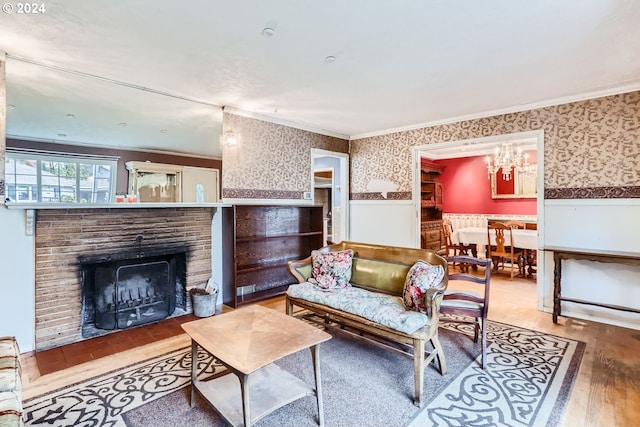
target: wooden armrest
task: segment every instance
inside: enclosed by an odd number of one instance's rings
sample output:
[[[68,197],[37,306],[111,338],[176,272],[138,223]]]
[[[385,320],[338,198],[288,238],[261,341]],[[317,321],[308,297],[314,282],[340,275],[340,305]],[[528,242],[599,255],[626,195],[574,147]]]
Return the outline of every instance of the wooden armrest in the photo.
[[[429,288],[426,292],[424,297],[425,305],[429,319],[429,324],[437,324],[440,304],[442,300],[444,295],[444,291],[440,289],[434,288]]]
[[[296,260],[288,261],[288,267],[289,271],[298,281],[298,283],[303,283],[307,281],[311,276],[311,271],[309,267],[311,266],[311,256],[301,260]],[[308,276],[302,271],[305,267],[309,268],[309,274]]]

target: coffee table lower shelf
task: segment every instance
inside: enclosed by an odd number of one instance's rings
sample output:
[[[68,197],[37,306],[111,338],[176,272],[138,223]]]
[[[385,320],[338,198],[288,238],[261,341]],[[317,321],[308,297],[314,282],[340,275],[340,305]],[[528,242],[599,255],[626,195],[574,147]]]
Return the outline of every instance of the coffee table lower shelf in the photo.
[[[249,388],[251,420],[252,424],[281,407],[306,396],[316,396],[316,390],[298,378],[274,364],[270,364],[252,373],[249,378]],[[231,373],[206,381],[195,380],[192,385],[214,408],[224,418],[234,426],[244,426],[243,403],[239,378]]]

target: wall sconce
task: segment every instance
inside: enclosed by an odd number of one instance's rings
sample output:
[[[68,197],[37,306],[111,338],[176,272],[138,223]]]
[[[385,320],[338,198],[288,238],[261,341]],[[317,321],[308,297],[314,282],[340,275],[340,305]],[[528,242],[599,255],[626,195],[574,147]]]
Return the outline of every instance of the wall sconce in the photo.
[[[223,143],[228,147],[232,147],[237,145],[238,143],[238,138],[235,133],[231,130],[228,130],[223,133]]]

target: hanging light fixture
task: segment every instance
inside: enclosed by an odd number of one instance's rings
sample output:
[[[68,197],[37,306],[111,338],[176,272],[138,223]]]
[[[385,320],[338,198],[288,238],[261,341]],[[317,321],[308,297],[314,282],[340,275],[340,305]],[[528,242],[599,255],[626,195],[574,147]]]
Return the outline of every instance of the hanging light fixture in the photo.
[[[525,173],[531,173],[534,169],[531,164],[528,163],[528,154],[523,154],[521,148],[517,148],[514,152],[511,142],[505,142],[500,147],[496,147],[494,157],[487,156],[485,159],[487,163],[488,178],[495,174],[501,169],[503,178],[506,181],[510,180],[512,176],[512,170],[515,168],[518,172]]]

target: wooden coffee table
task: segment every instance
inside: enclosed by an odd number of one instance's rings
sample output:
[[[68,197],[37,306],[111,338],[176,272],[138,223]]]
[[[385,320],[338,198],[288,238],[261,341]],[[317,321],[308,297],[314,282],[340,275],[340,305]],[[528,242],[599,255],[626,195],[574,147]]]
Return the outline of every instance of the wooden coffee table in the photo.
[[[182,324],[183,328],[192,340],[192,379],[191,406],[194,407],[196,390],[233,426],[248,426],[277,409],[300,398],[307,396],[316,396],[320,427],[324,424],[319,358],[319,344],[332,338],[329,334],[300,320],[258,305],[253,305],[240,308],[230,312]],[[315,381],[315,389],[273,363],[286,356],[307,348],[311,349]],[[225,375],[209,380],[197,380],[197,356],[198,348],[204,349],[239,378],[239,387],[233,375]]]

